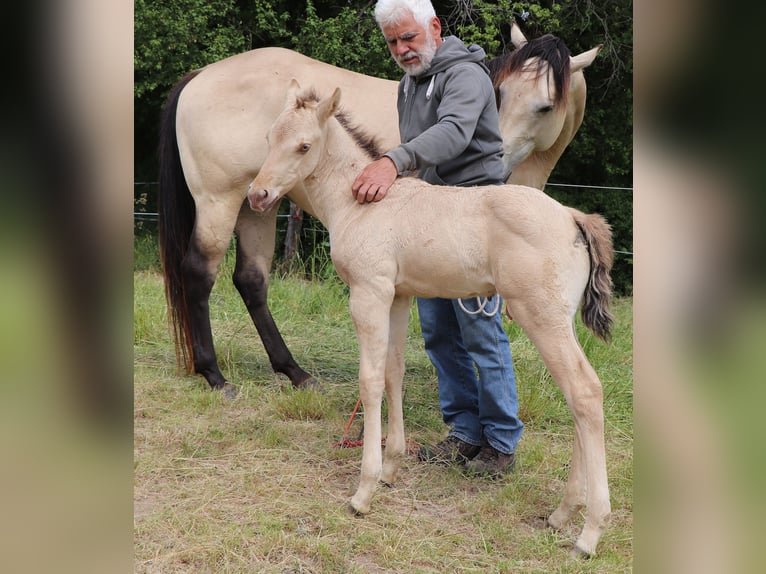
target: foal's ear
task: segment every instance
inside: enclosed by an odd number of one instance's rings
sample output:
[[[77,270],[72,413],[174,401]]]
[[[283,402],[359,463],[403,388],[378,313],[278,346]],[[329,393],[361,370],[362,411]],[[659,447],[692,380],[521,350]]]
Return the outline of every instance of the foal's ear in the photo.
[[[325,120],[337,112],[340,104],[341,90],[338,86],[330,97],[324,100],[319,104],[318,113],[321,120]]]
[[[592,49],[575,56],[570,56],[570,72],[573,73],[590,65],[594,60],[600,50],[603,46],[603,44],[601,44]]]
[[[300,92],[301,88],[296,78],[292,77],[290,81],[288,87],[287,93],[285,101],[285,107],[293,107],[298,98],[298,93]]]

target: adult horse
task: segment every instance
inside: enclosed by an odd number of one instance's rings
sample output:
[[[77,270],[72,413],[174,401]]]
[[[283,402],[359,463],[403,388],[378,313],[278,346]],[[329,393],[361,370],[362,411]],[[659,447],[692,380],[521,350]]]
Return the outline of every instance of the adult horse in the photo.
[[[387,149],[399,143],[396,103],[397,82],[370,77],[325,64],[283,48],[263,48],[233,56],[186,75],[171,91],[164,106],[160,134],[159,242],[169,311],[178,357],[188,371],[203,375],[212,388],[236,392],[220,371],[215,353],[209,315],[209,297],[221,261],[234,233],[236,237],[236,261],[233,279],[262,340],[274,372],[284,373],[296,388],[312,384],[315,380],[296,363],[280,334],[267,305],[268,278],[275,246],[276,210],[259,215],[243,206],[245,186],[258,172],[267,153],[265,135],[281,109],[290,77],[326,92],[339,85],[345,92],[344,107]],[[511,36],[519,49],[490,63],[497,89],[507,171],[513,171],[510,181],[541,187],[582,120],[585,97],[585,81],[581,70],[594,60],[598,47],[572,58],[563,42],[551,35],[527,42],[515,24]]]
[[[509,313],[532,341],[572,411],[575,428],[574,452],[565,497],[548,522],[559,529],[584,505],[586,510],[585,525],[574,547],[576,553],[593,555],[610,513],[605,454],[602,386],[575,335],[574,317],[582,301],[582,322],[602,339],[608,339],[613,318],[610,313],[612,249],[610,228],[602,217],[567,208],[536,188],[514,185],[463,188],[431,185],[413,177],[398,178],[383,202],[360,206],[347,191],[361,166],[379,157],[380,150],[351,128],[344,116],[337,116],[341,90],[321,101],[313,91],[302,92],[294,80],[288,90],[285,107],[268,134],[270,152],[246,193],[252,210],[269,211],[288,191],[296,204],[316,216],[329,231],[332,262],[350,289],[350,312],[356,331],[360,354],[359,387],[365,415],[361,478],[350,505],[359,514],[367,513],[379,481],[394,482],[406,450],[401,397],[407,327],[412,296],[453,298],[502,295]],[[388,400],[389,422],[384,456],[382,452],[381,408],[384,389]]]
[[[511,38],[516,50],[488,61],[494,84],[499,113],[500,129],[504,143],[504,163],[507,183],[514,183],[543,189],[552,170],[581,125],[584,117],[587,89],[583,69],[592,63],[602,46],[598,46],[575,57],[569,57],[569,51],[560,39],[550,34],[528,41],[515,23],[511,28]]]

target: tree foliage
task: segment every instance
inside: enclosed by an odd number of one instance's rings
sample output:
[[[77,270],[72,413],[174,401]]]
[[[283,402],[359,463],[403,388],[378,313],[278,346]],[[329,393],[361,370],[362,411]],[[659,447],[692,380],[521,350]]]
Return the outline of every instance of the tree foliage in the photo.
[[[136,179],[156,180],[157,128],[161,106],[168,91],[185,73],[242,51],[267,46],[285,46],[325,62],[370,75],[398,79],[402,74],[389,55],[373,17],[374,0],[347,0],[342,3],[326,0],[135,0],[135,105]],[[445,32],[482,46],[490,57],[510,51],[510,25],[515,19],[529,39],[549,32],[563,39],[574,56],[600,44],[604,46],[595,62],[585,70],[588,86],[588,100],[584,123],[552,173],[550,182],[631,188],[632,181],[632,3],[619,0],[567,0],[534,2],[467,0],[433,0]],[[586,188],[571,193],[547,186],[546,191],[564,203],[588,211],[598,211],[607,216],[615,230],[615,247],[621,251],[632,252],[632,193],[628,191],[596,191]],[[614,276],[620,292],[629,293],[632,288],[632,263],[629,257],[618,255]]]

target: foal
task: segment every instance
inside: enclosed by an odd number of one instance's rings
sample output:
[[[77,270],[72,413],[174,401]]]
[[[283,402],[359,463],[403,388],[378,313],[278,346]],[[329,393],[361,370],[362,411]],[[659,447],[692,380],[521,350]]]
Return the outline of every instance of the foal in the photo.
[[[593,555],[610,513],[605,455],[602,386],[575,336],[573,320],[581,300],[583,321],[599,338],[608,339],[612,321],[610,313],[612,248],[610,228],[601,216],[587,214],[564,206],[535,188],[513,185],[466,188],[433,186],[415,178],[399,178],[383,202],[361,205],[352,198],[350,183],[374,153],[339,115],[340,89],[322,101],[312,91],[303,92],[295,79],[290,84],[285,107],[268,133],[269,155],[247,191],[251,209],[261,212],[272,208],[287,192],[295,203],[318,218],[329,231],[332,259],[339,275],[350,286],[350,310],[356,331],[360,354],[359,384],[364,410],[364,436],[360,483],[350,502],[356,513],[367,514],[378,482],[393,483],[406,450],[402,408],[402,385],[407,324],[412,296],[451,298],[502,295],[509,312],[535,345],[573,412],[575,428],[574,452],[565,496],[548,521],[555,529],[563,526],[581,506],[586,506],[585,525],[575,545],[575,553]],[[389,423],[384,456],[381,445],[381,405],[384,388],[388,397]]]

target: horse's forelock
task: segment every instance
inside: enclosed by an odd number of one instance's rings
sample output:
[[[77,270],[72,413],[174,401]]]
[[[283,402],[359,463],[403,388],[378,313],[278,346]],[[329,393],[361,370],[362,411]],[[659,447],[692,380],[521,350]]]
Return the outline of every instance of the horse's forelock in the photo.
[[[562,103],[568,95],[570,75],[570,51],[561,39],[551,34],[547,34],[529,41],[521,47],[511,52],[489,61],[488,66],[493,79],[498,109],[500,105],[500,96],[499,87],[511,74],[517,71],[535,71],[538,77],[546,71],[546,62],[553,71],[554,81],[556,89],[556,104]],[[533,68],[526,64],[529,59],[534,59]]]

